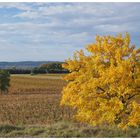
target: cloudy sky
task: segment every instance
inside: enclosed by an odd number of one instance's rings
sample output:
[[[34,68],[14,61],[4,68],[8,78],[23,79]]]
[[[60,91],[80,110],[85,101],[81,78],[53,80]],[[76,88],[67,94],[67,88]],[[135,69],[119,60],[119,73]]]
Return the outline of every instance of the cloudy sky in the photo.
[[[131,36],[131,42],[139,47],[140,45],[140,3],[0,3],[0,61],[10,61],[43,60],[55,60],[62,61],[71,56],[75,50],[79,50],[83,48],[88,44],[94,42],[95,34],[104,35],[110,34],[114,35],[118,33],[122,33],[124,34],[127,30]]]

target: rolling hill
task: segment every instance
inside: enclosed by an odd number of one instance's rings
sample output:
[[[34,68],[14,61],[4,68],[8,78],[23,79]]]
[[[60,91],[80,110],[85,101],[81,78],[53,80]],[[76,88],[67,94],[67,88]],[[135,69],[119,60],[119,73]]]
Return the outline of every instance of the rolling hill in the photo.
[[[40,65],[54,62],[59,62],[57,61],[20,61],[18,62],[0,62],[0,69],[15,68],[13,67],[18,68],[24,68],[22,69],[27,68],[25,69],[29,68],[32,68],[40,66]]]

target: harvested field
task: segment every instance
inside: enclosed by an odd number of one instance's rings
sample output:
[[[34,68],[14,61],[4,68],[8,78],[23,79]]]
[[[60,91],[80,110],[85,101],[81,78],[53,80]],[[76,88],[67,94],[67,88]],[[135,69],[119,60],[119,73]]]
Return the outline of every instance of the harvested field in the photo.
[[[30,125],[35,124],[49,124],[57,121],[70,119],[72,115],[72,113],[69,108],[65,107],[60,107],[60,100],[62,88],[66,85],[66,82],[61,79],[61,77],[58,79],[50,79],[45,75],[46,78],[42,78],[43,76],[38,75],[34,76],[22,75],[13,75],[11,78],[11,86],[8,95],[0,95],[0,124],[12,124],[17,125],[26,124]]]

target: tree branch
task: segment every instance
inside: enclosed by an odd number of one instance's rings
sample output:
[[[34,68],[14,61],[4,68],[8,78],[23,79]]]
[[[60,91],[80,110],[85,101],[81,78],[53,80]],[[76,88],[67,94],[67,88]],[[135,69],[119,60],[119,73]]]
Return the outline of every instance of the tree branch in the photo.
[[[128,97],[128,101],[129,100],[137,95],[138,95],[140,94],[135,94],[133,95]]]

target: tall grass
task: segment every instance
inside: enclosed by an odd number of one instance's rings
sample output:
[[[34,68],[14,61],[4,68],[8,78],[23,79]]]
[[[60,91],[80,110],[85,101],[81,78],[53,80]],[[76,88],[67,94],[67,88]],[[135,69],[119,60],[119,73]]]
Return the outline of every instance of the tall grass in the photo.
[[[125,138],[126,137],[140,137],[140,128],[131,129],[133,128],[131,128],[126,131],[123,131],[115,127],[109,127],[105,126],[99,127],[93,127],[76,123],[69,121],[61,121],[54,124],[43,126],[36,126],[38,125],[32,126],[21,126],[15,127],[17,126],[6,125],[0,126],[0,137],[42,137],[40,138],[47,137],[51,138],[58,137],[56,138],[61,137],[65,138],[70,137],[86,137],[91,138],[89,137],[96,138],[106,138],[121,137]]]

